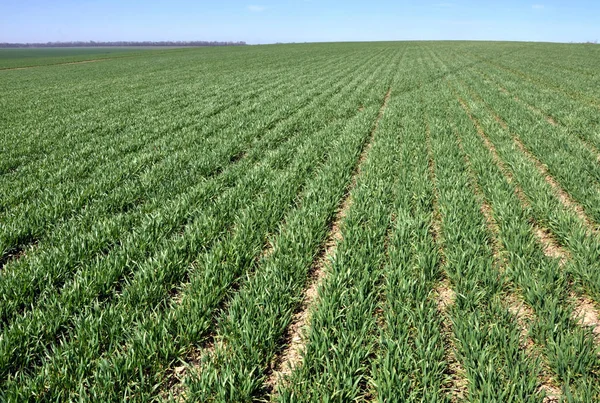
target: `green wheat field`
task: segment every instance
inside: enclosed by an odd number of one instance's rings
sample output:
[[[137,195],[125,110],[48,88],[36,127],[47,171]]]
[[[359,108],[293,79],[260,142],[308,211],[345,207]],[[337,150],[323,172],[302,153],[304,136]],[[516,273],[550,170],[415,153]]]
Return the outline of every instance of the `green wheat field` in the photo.
[[[600,45],[482,42],[383,42],[170,49],[38,49],[0,50],[0,401],[388,402],[599,402],[600,394]]]

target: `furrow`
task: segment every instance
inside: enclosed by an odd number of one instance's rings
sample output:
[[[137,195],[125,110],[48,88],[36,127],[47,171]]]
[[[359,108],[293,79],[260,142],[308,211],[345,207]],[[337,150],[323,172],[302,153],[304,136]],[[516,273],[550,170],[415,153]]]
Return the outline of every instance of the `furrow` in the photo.
[[[360,163],[361,167],[352,196],[352,205],[343,223],[343,239],[338,243],[335,255],[327,271],[327,275],[319,289],[318,301],[310,312],[310,327],[306,333],[307,340],[301,363],[278,386],[272,397],[279,401],[321,401],[333,398],[343,400],[362,399],[367,400],[373,397],[369,389],[369,364],[376,349],[375,333],[377,328],[380,283],[384,262],[386,240],[392,215],[392,205],[395,194],[394,184],[399,173],[397,167],[397,156],[393,151],[398,146],[389,139],[398,137],[390,130],[396,97],[390,97],[389,108],[386,102],[387,96],[382,96],[370,126],[367,139],[372,139],[367,158]],[[394,71],[394,64],[390,64],[388,70]],[[362,317],[360,326],[355,322]],[[389,86],[385,86],[385,93],[389,92]]]
[[[575,302],[575,308],[573,312],[573,319],[582,326],[590,329],[594,336],[597,345],[600,346],[600,310],[597,303],[587,296],[572,294],[571,297]]]
[[[141,168],[129,169],[134,172],[141,169],[136,175],[125,175],[125,180],[112,178],[93,181],[96,192],[86,192],[86,197],[78,199],[76,204],[80,207],[85,206],[84,214],[88,216],[99,215],[107,216],[106,209],[110,213],[129,213],[129,208],[124,211],[111,211],[111,202],[116,198],[125,196],[128,200],[142,198],[142,203],[131,203],[135,213],[143,209],[145,199],[153,197],[155,192],[161,189],[160,183],[149,182],[146,186],[139,186],[138,181],[146,176],[159,178],[176,163],[183,166],[187,165],[195,175],[211,179],[220,174],[227,169],[231,159],[241,155],[243,151],[255,150],[265,143],[260,141],[263,137],[267,137],[271,131],[282,130],[289,130],[290,126],[297,124],[305,109],[314,104],[320,99],[327,100],[329,95],[341,87],[342,83],[321,93],[315,90],[319,89],[318,83],[327,82],[327,76],[315,81],[303,97],[299,98],[299,102],[295,109],[279,108],[274,116],[249,130],[240,130],[240,123],[227,121],[222,125],[202,125],[202,143],[199,143],[196,137],[183,137],[182,145],[178,144],[172,152],[177,151],[179,147],[190,150],[207,149],[219,150],[218,154],[213,152],[202,160],[193,159],[187,154],[180,154],[176,153],[167,155],[159,154],[160,158],[151,160]],[[65,227],[71,230],[69,226],[72,216],[76,214],[76,209],[64,209],[70,196],[70,191],[60,196],[68,199],[57,202],[41,204],[52,207],[49,213],[54,221],[58,220],[58,228]],[[32,208],[26,205],[16,209],[23,214],[23,220],[17,228],[17,232],[11,234],[9,239],[21,237],[25,231],[34,231],[25,224],[30,220],[38,223],[43,217],[34,217],[26,212]],[[280,103],[272,101],[274,98],[263,94],[264,101],[268,102],[270,108],[277,107]],[[190,181],[191,174],[174,179],[174,184],[186,183]],[[283,78],[274,84],[268,84],[281,91],[286,86]],[[46,236],[45,224],[33,232],[38,236]],[[251,102],[241,114],[251,113],[254,107]],[[96,200],[94,193],[102,194],[108,192],[108,204],[105,196]],[[121,157],[128,164],[136,159]],[[108,167],[103,171],[95,167],[96,173],[100,175],[105,172]],[[223,143],[223,138],[233,137],[229,142]],[[206,117],[200,115],[201,121],[210,122]],[[119,166],[118,162],[111,161],[111,166]],[[170,138],[168,146],[172,148],[174,143]],[[132,193],[130,187],[134,184],[136,191]],[[144,148],[150,156],[148,144]],[[168,141],[164,136],[158,136],[163,141]],[[53,193],[61,193],[58,189],[54,188]],[[236,111],[231,104],[231,113]],[[318,93],[312,99],[310,94]],[[181,133],[182,128],[178,128],[176,132]],[[81,179],[79,176],[76,183],[80,183]],[[265,91],[271,87],[260,89]],[[71,189],[76,195],[78,191]],[[102,189],[99,184],[104,185]]]
[[[259,267],[259,271],[255,275],[261,276],[260,272],[264,270],[268,272],[271,270],[271,266],[275,260],[275,262],[280,260],[284,257],[282,249],[281,242],[288,242],[281,240],[289,236],[293,236],[293,232],[290,234],[286,234],[285,231],[280,233],[270,241],[273,249],[267,249],[269,252],[263,251],[266,255],[262,261],[261,266],[268,266],[265,268]],[[229,350],[228,343],[222,343],[223,348],[217,349],[217,356],[213,357],[205,356],[205,361],[212,362],[219,359],[219,354],[230,354],[225,352]],[[241,290],[241,294],[251,292],[243,288],[250,286],[254,287],[263,285],[259,285],[262,280],[255,278],[249,279]],[[297,221],[294,217],[300,213],[296,212],[292,214],[282,228],[295,225],[293,221]],[[316,267],[320,270],[309,270],[309,274],[306,276],[315,278],[322,275],[322,268]],[[298,209],[302,210],[306,208],[310,208],[310,206],[305,206],[305,204],[310,205],[311,197],[309,199],[302,202]],[[234,305],[230,305],[228,309],[231,310],[235,310],[239,309],[235,306],[237,299],[241,297],[238,294],[233,301]],[[370,139],[365,139],[365,143],[363,143],[363,151],[368,150]],[[197,372],[189,375],[192,380],[197,376],[202,376],[202,373]],[[289,332],[283,332],[282,339],[291,337]],[[219,323],[229,314],[224,311],[219,320]],[[306,316],[299,312],[295,313],[293,320],[301,316]],[[269,374],[274,363],[272,363],[267,367],[266,374]],[[227,337],[224,338],[216,334],[212,336],[225,341]],[[267,383],[265,387],[263,394],[267,392],[269,387]],[[334,233],[340,229],[338,228],[334,228]],[[362,85],[366,85],[368,81],[361,84]],[[344,211],[345,206],[342,206],[342,211]],[[277,359],[276,359],[272,361],[277,363]],[[363,155],[361,154],[356,157],[360,157]],[[361,111],[357,112],[362,115]]]
[[[549,230],[541,226],[536,223],[533,223],[534,233],[539,243],[543,246],[544,254],[549,257],[558,261],[561,266],[564,266],[571,257],[569,251],[561,246]]]
[[[504,162],[499,156],[495,146],[490,140],[483,130],[483,129],[478,121],[471,113],[471,112],[463,99],[459,97],[458,100],[462,108],[468,116],[471,121],[476,128],[478,134],[481,138],[484,143],[485,147],[488,149],[492,156],[493,160],[496,164],[502,171],[505,175],[508,181],[512,183],[514,180],[512,174]],[[515,193],[523,203],[527,203],[527,199],[525,195],[521,189],[517,185],[515,188]]]
[[[22,246],[20,245],[6,252],[4,255],[0,256],[0,273],[5,271],[6,266],[10,263],[14,262],[24,257],[26,254],[27,249],[31,246],[35,245],[37,242],[33,242],[26,246]]]

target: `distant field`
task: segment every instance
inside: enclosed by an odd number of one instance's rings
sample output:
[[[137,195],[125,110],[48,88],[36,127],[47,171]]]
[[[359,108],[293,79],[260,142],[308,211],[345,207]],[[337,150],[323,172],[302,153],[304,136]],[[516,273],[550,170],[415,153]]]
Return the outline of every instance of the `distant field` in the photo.
[[[293,45],[136,51],[135,57],[123,57],[130,49],[0,51],[0,68],[46,64],[53,65],[0,72],[0,401],[118,401],[443,402],[600,402],[600,47],[591,45],[465,42],[402,42]],[[80,64],[58,64],[105,57],[110,60]]]
[[[80,48],[30,48],[0,49],[0,70],[5,69],[70,63],[93,60],[141,55],[145,53],[148,55],[157,52],[162,53],[166,50],[181,50],[177,48],[151,47],[97,47],[87,48],[84,47]]]

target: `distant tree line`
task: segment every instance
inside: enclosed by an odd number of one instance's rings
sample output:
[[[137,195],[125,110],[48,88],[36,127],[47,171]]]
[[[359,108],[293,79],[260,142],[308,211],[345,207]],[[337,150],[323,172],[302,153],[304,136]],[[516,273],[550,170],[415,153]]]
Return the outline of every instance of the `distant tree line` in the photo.
[[[42,48],[65,47],[143,47],[147,46],[160,47],[187,47],[210,46],[243,46],[247,44],[242,41],[238,42],[208,41],[143,41],[139,42],[135,41],[126,41],[104,42],[90,41],[86,42],[82,41],[72,41],[70,42],[57,42],[35,43],[0,43],[0,48]]]
[[[577,42],[571,41],[568,43],[573,44],[596,44],[594,45],[598,44],[598,40],[592,40],[594,41]]]

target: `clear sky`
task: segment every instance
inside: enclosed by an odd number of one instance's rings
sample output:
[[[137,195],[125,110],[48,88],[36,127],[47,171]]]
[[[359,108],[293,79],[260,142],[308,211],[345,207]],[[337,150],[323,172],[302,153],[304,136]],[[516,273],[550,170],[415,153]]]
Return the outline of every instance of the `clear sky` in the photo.
[[[88,40],[104,41],[123,40],[202,40],[245,41],[252,44],[282,42],[405,40],[459,39],[549,41],[563,42],[600,40],[600,0],[535,0],[531,1],[501,0],[490,1],[462,0],[401,1],[329,0],[208,0],[204,1],[182,0],[159,1],[149,0],[0,0],[0,42],[34,42]]]

